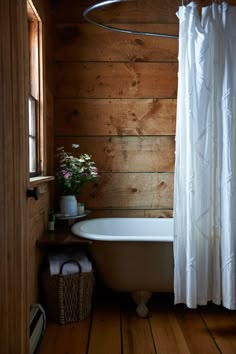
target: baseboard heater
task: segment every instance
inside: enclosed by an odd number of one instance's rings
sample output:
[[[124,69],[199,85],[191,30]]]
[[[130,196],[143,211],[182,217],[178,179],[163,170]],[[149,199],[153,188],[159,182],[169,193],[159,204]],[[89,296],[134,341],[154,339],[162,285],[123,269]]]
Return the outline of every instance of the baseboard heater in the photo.
[[[43,308],[40,304],[32,304],[30,308],[30,354],[34,354],[36,353],[38,349],[44,333],[46,328],[46,319],[45,312]]]

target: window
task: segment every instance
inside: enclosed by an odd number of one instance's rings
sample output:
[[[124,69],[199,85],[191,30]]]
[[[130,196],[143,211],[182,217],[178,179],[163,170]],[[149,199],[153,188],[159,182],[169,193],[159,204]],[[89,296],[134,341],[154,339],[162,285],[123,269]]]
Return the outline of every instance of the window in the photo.
[[[28,102],[29,120],[29,167],[30,175],[34,176],[39,174],[40,169],[38,165],[38,135],[37,118],[38,114],[37,109],[37,101],[33,96],[29,96]]]
[[[38,14],[31,0],[27,0],[28,29],[29,49],[29,95],[28,102],[29,124],[29,167],[30,177],[42,175],[43,171],[43,108],[42,75],[42,23]]]

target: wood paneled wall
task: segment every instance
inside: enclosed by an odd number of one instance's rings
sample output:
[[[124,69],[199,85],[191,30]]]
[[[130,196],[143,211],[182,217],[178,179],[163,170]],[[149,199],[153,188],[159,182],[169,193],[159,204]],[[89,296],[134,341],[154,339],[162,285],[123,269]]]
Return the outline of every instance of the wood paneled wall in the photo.
[[[41,237],[47,227],[47,222],[48,212],[50,205],[50,184],[44,183],[37,185],[40,192],[39,196],[39,200],[35,200],[32,198],[29,199],[28,204],[28,226],[29,230],[28,241],[28,270],[29,268],[28,277],[28,309],[31,304],[41,302],[40,296],[39,281],[41,267],[43,259],[45,252],[36,245],[37,240]],[[31,186],[32,188],[35,186]]]
[[[47,184],[40,184],[40,198],[38,202],[26,198],[26,190],[30,187],[29,180],[28,157],[28,107],[29,83],[28,60],[27,13],[25,0],[0,0],[0,95],[1,99],[0,110],[0,163],[1,167],[0,174],[1,178],[0,191],[0,310],[1,317],[0,328],[0,354],[27,354],[29,350],[29,305],[38,300],[38,266],[41,258],[35,246],[36,239],[40,237],[46,225],[45,218],[49,205],[49,190]],[[52,124],[53,114],[52,70],[47,61],[45,76],[45,105],[50,108],[44,111],[47,112],[47,124],[51,129],[50,140],[46,152],[49,156],[49,160],[53,158],[53,144]],[[50,10],[48,1],[38,0],[37,7],[44,23],[49,23]],[[50,45],[46,44],[45,51],[52,60],[52,53],[47,52]],[[50,29],[47,25],[47,35]]]
[[[52,42],[53,38],[52,34],[51,3],[47,0],[32,0],[42,21],[42,27],[43,31],[42,35],[43,39],[43,93],[44,115],[44,137],[45,141],[44,150],[44,156],[46,163],[46,169],[45,174],[49,175],[53,175],[53,141],[54,118],[53,95],[53,49]],[[28,222],[29,226],[28,249],[28,262],[30,271],[28,277],[28,289],[29,296],[28,301],[29,305],[39,301],[39,274],[44,253],[43,251],[36,246],[36,242],[40,238],[47,227],[47,220],[49,208],[53,205],[52,198],[52,182],[45,182],[43,183],[36,184],[40,191],[39,200],[35,201],[34,199],[30,198],[28,202]],[[35,185],[30,186],[34,187]]]
[[[71,0],[67,1],[54,1],[53,11],[55,19],[55,145],[64,147],[70,151],[72,143],[80,143],[80,152],[91,154],[101,172],[101,179],[92,185],[87,185],[79,199],[85,202],[86,207],[93,210],[92,216],[152,216],[157,217],[172,216],[173,200],[173,175],[174,167],[176,102],[177,88],[177,63],[178,41],[174,39],[166,39],[113,32],[84,22],[81,11],[92,2]],[[142,30],[178,34],[178,20],[175,14],[179,1],[166,1],[164,7],[162,1],[138,1],[110,6],[109,10],[96,11],[96,18],[107,23],[129,29]]]
[[[26,5],[25,1],[9,0],[10,1],[0,0],[0,95],[1,99],[0,108],[0,197],[0,313],[1,317],[0,326],[0,354],[22,354],[27,353],[28,333],[27,284],[27,202],[26,196],[27,182],[27,144],[27,92],[28,78],[25,57],[27,28],[26,15]]]

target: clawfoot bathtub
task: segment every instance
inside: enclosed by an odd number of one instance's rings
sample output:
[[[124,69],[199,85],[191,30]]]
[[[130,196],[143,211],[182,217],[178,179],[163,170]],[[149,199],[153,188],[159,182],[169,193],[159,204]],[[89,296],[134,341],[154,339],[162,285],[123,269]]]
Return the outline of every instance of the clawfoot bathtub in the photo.
[[[89,251],[101,278],[107,287],[117,291],[129,292],[137,305],[137,314],[142,317],[148,316],[148,309],[146,305],[153,292],[173,292],[173,273],[174,269],[173,252],[173,219],[161,218],[103,218],[99,219],[92,219],[76,223],[72,227],[72,232],[76,235],[93,241],[89,246]]]

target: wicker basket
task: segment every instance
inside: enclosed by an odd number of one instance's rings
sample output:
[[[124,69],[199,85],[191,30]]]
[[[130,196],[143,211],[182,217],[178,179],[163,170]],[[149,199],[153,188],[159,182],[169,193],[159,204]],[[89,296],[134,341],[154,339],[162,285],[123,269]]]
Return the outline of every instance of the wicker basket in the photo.
[[[77,261],[64,262],[61,267],[60,274],[56,275],[50,275],[48,268],[43,274],[43,284],[45,300],[46,313],[49,320],[62,324],[73,322],[76,322],[89,317],[91,311],[92,301],[92,297],[94,282],[94,278],[93,271],[85,273],[86,272],[81,272],[81,267]],[[77,263],[79,270],[79,274],[67,275],[62,275],[62,270],[65,264],[72,262]]]

